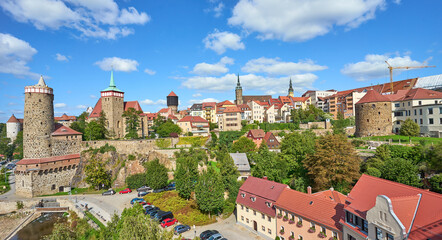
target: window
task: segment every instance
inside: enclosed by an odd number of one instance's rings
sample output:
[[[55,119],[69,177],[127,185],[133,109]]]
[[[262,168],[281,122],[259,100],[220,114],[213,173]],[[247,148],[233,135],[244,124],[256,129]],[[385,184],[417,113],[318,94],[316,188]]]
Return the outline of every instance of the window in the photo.
[[[303,239],[302,235],[299,235],[298,239],[300,240],[304,240]]]
[[[387,236],[387,240],[394,240],[394,236],[388,233],[385,235]]]
[[[429,118],[429,124],[434,124],[434,119],[433,118]]]
[[[241,193],[241,197],[244,198],[245,197],[245,193]]]
[[[249,219],[247,217],[246,219],[246,223],[249,223]]]
[[[363,231],[367,233],[368,231],[368,222],[367,221],[362,219],[362,231]]]
[[[338,236],[337,232],[334,232],[333,230],[333,237],[337,238]]]
[[[315,228],[315,223],[313,222],[311,222],[310,225],[311,228]]]
[[[322,226],[321,227],[321,232],[323,232],[326,236],[326,228]]]
[[[268,228],[268,233],[271,234],[272,234],[272,232],[270,228]]]
[[[400,107],[400,103],[395,103],[395,107]]]
[[[411,104],[411,102],[408,102],[408,106],[412,105]]]
[[[256,198],[254,197],[252,197],[250,198],[252,202],[255,202],[256,200]]]
[[[244,216],[241,216],[241,220],[244,221]]]
[[[418,105],[422,105],[422,101],[420,101],[419,100]]]
[[[265,219],[265,215],[263,213],[262,215],[262,219]]]
[[[419,115],[422,115],[423,113],[422,109],[419,109]]]
[[[290,235],[293,239],[294,237],[294,233],[295,232],[291,231]]]
[[[354,225],[355,225],[356,221],[355,220],[355,216],[351,213],[347,211],[346,214],[346,222],[351,224]]]
[[[440,124],[442,124],[442,118],[440,118]]]
[[[375,230],[376,228],[376,240],[382,240],[383,238],[382,229],[376,227]]]
[[[256,217],[256,211],[254,209],[253,213]]]
[[[417,110],[415,108],[414,113],[414,115],[417,115]]]
[[[399,125],[400,125],[400,121],[396,121],[396,124]]]
[[[414,119],[415,123],[417,123],[417,119]]]
[[[269,222],[271,222],[271,217],[269,216],[267,216]]]
[[[262,226],[262,230],[264,233],[266,229],[265,226]]]
[[[355,240],[357,239],[352,236],[353,235],[348,234],[347,235],[347,240]]]
[[[439,107],[439,113],[442,114],[442,107]]]
[[[428,108],[428,114],[431,114],[429,115],[433,114],[433,108]]]
[[[298,223],[299,221],[302,225],[302,218],[300,217],[298,217]]]
[[[241,210],[245,209],[244,208],[243,204],[242,206],[241,204]]]
[[[423,119],[420,119],[420,124],[423,124]]]
[[[246,212],[249,212],[249,208],[247,206],[246,208]]]

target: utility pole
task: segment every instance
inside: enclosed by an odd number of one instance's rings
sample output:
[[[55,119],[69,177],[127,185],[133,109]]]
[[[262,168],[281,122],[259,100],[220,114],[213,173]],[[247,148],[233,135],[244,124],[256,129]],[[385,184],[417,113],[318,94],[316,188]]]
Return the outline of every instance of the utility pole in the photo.
[[[407,69],[422,68],[437,67],[435,66],[408,66],[394,67],[390,65],[387,61],[385,61],[387,64],[389,69],[390,77],[390,90],[391,94],[394,94],[393,85],[393,69]]]

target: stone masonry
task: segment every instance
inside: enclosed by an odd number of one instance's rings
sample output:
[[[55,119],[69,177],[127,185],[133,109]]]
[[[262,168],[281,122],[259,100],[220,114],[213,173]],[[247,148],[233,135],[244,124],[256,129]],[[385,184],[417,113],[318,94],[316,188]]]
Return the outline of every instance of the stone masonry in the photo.
[[[355,137],[378,136],[382,136],[391,134],[392,130],[392,126],[391,121],[392,117],[391,106],[391,102],[372,102],[368,103],[355,104],[356,113],[355,118],[356,128]]]

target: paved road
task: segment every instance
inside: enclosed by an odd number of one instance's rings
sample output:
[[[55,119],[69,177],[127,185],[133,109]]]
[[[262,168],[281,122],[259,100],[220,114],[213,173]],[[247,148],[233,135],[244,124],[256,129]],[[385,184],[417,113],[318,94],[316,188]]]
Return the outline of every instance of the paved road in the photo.
[[[21,199],[15,195],[15,189],[16,191],[15,184],[15,173],[14,175],[13,173],[9,175],[10,190],[7,192],[1,195],[0,196],[0,200],[10,200]]]

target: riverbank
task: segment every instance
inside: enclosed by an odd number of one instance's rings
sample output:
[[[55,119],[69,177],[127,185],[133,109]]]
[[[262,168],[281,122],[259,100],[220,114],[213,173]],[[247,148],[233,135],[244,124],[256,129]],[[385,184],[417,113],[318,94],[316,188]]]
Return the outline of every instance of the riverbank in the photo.
[[[0,218],[0,239],[8,239],[24,225],[38,217],[38,215],[37,214],[33,214],[33,212],[28,210],[22,210],[24,211],[20,211],[1,215]]]

